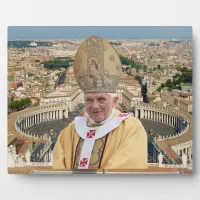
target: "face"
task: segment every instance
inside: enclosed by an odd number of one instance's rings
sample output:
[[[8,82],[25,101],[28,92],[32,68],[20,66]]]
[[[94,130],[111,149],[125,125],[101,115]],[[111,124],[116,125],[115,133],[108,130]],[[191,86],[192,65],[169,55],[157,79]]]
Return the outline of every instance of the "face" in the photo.
[[[89,116],[96,122],[101,122],[105,120],[110,115],[112,108],[116,106],[118,99],[118,97],[116,97],[112,98],[111,96],[106,93],[88,93],[86,94],[85,95],[85,104],[86,110]]]

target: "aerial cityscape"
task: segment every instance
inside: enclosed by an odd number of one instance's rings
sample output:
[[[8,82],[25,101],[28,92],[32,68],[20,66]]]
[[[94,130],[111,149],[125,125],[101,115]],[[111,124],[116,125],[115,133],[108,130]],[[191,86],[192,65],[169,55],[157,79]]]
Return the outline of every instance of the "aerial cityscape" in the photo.
[[[76,81],[73,69],[73,64],[76,52],[84,39],[20,39],[8,39],[8,89],[7,93],[8,97],[8,173],[29,173],[35,170],[51,170],[52,162],[52,152],[59,134],[76,116],[81,115],[85,103],[83,93]],[[193,66],[192,59],[192,39],[109,39],[110,44],[115,48],[120,57],[122,65],[122,75],[119,82],[116,93],[119,98],[119,108],[124,112],[132,113],[135,117],[139,118],[144,126],[148,136],[148,161],[149,167],[147,171],[151,173],[159,172],[186,173],[192,173],[192,115],[193,111],[192,94],[192,70]]]

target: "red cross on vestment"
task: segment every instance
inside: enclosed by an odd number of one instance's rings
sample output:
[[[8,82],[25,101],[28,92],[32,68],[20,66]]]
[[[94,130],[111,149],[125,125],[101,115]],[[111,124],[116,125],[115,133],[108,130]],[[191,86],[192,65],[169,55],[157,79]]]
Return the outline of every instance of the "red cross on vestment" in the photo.
[[[97,131],[93,130],[89,130],[87,133],[87,138],[93,138],[95,136],[95,132]]]
[[[128,113],[121,113],[117,116],[122,117],[124,117],[128,115]]]
[[[88,162],[88,158],[82,158],[81,162],[80,160],[80,165],[81,167],[85,167],[86,166]]]

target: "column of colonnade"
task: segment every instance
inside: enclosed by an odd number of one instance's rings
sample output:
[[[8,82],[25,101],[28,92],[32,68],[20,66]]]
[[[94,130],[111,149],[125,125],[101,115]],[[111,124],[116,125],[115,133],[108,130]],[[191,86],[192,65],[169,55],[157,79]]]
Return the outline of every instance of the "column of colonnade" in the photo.
[[[32,125],[34,125],[34,119],[35,121],[34,117],[35,115],[30,116],[32,117],[31,124]]]
[[[24,127],[26,130],[26,117],[24,120]]]
[[[176,127],[176,122],[177,118],[175,116],[174,118],[174,127]]]
[[[140,118],[143,119],[144,117],[144,110],[142,109],[140,109]]]
[[[174,117],[174,127],[176,127],[176,117]]]
[[[171,126],[173,126],[173,116],[171,116]]]
[[[54,121],[54,112],[56,111],[52,111],[52,118]]]
[[[143,110],[143,117],[145,120],[145,110]]]
[[[34,115],[32,115],[32,121],[31,123],[33,126],[34,122]]]
[[[170,125],[170,115],[168,113],[167,118],[167,124]]]
[[[51,111],[48,111],[48,119],[51,120]]]
[[[135,108],[135,117],[139,118],[138,117],[138,110],[139,109]]]
[[[175,117],[171,116],[171,126],[173,126],[173,122],[174,118]]]

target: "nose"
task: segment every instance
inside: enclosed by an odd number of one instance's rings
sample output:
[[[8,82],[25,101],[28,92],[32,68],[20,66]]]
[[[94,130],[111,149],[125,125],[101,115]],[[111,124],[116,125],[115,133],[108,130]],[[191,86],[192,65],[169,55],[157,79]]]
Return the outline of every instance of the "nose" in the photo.
[[[92,104],[92,108],[96,109],[99,108],[99,105],[97,101],[95,100]]]

